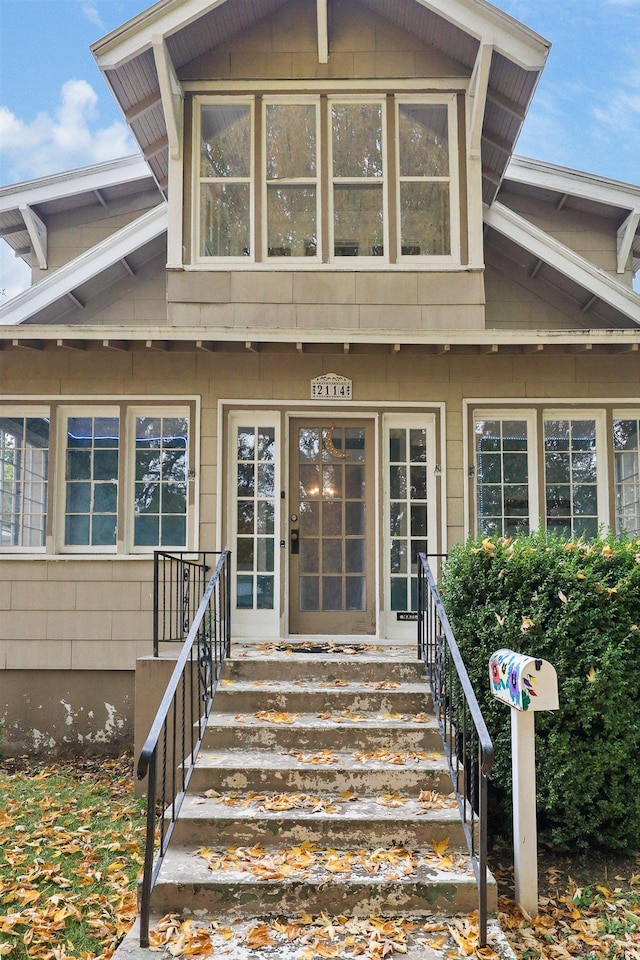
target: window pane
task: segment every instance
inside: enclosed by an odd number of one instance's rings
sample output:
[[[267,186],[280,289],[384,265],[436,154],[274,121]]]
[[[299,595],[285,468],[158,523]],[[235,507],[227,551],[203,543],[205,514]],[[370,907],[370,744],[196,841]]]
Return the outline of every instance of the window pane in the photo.
[[[114,416],[69,416],[67,420],[67,449],[65,459],[65,544],[69,546],[115,546],[117,537],[118,472],[119,466],[119,418]]]
[[[317,247],[316,202],[316,188],[309,186],[284,186],[268,185],[267,189],[268,257],[292,257],[315,256]]]
[[[236,427],[236,471],[238,500],[236,506],[237,526],[235,544],[235,559],[238,571],[252,573],[252,580],[238,576],[237,606],[243,609],[273,609],[274,583],[272,574],[275,569],[275,428],[256,425]]]
[[[266,109],[266,159],[267,179],[296,178],[314,178],[316,174],[316,108],[314,104],[267,104]]]
[[[0,418],[0,547],[18,546],[25,547],[40,547],[45,545],[47,502],[48,470],[49,419],[36,417],[4,417]]]
[[[527,533],[529,529],[529,513],[527,431],[528,425],[526,420],[479,420],[475,422],[477,524],[479,533],[489,536],[499,535],[507,536],[514,532]]]
[[[447,106],[443,105],[421,104],[399,104],[399,131],[400,175],[418,177],[449,176],[449,171]]]
[[[401,250],[402,255],[441,256],[451,254],[449,186],[446,182],[401,182],[400,189]]]
[[[248,177],[250,173],[250,146],[251,142],[250,111],[249,105],[220,104],[218,105],[202,105],[201,124],[201,177]]]
[[[548,529],[560,531],[570,536],[597,536],[598,523],[596,443],[596,422],[591,419],[567,419],[545,420],[544,427],[546,516]]]
[[[615,496],[616,504],[616,531],[621,534],[624,530],[631,536],[640,536],[640,419],[613,419],[614,447]]]
[[[243,183],[209,183],[203,185],[200,218],[200,255],[205,256],[229,256],[236,257],[250,255],[250,185]]]
[[[379,177],[383,175],[382,154],[382,108],[380,104],[369,103],[353,104],[334,104],[331,109],[331,114],[333,141],[333,176],[338,177]]]
[[[135,467],[136,477],[134,509],[137,515],[154,513],[158,515],[157,522],[134,525],[134,546],[184,546],[186,542],[188,422],[186,417],[135,417]]]
[[[334,188],[334,254],[341,257],[352,256],[383,256],[383,196],[382,187],[362,184],[337,184]]]

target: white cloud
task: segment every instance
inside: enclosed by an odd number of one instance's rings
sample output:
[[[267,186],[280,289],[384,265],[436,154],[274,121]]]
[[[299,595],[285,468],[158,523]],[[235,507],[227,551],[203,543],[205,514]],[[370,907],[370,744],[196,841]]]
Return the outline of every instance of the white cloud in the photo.
[[[132,152],[134,147],[125,123],[116,122],[106,127],[100,127],[97,107],[98,97],[92,86],[86,80],[68,80],[61,87],[59,105],[53,114],[42,112],[31,122],[25,122],[6,107],[0,105],[0,152],[6,158],[12,183],[73,168],[116,158]]]
[[[80,0],[82,12],[85,17],[88,21],[96,26],[101,30],[104,30],[105,28],[95,4],[92,0]]]

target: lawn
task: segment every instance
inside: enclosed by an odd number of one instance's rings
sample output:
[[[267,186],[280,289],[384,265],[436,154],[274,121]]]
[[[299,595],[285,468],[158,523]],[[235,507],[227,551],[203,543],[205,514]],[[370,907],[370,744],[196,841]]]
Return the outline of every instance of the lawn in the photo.
[[[58,960],[108,958],[131,925],[136,915],[135,885],[140,870],[143,829],[143,806],[133,797],[131,757],[100,759],[45,765],[24,758],[0,761],[0,794],[4,799],[0,812],[0,956],[16,960]]]
[[[5,802],[0,812],[0,956],[18,960],[108,960],[132,923],[136,912],[135,884],[140,870],[143,832],[143,804],[134,798],[131,756],[117,759],[96,759],[44,765],[25,759],[0,761],[0,787]],[[576,859],[542,846],[539,864],[541,908],[537,919],[524,918],[513,904],[509,847],[498,847],[492,854],[492,865],[500,884],[500,921],[519,960],[640,960],[640,857]],[[451,960],[470,955],[489,960],[498,956],[490,950],[477,951],[473,936],[463,936],[452,926],[443,958]],[[176,942],[173,955],[182,955]]]

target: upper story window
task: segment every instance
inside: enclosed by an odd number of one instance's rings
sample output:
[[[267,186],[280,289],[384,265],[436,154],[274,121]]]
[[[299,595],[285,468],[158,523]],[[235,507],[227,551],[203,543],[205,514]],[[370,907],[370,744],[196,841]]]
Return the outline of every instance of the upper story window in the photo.
[[[282,262],[281,257],[306,262],[353,265],[353,258],[374,263],[459,263],[459,225],[455,96],[328,96],[299,96],[254,98],[233,96],[198,99],[195,125],[199,174],[194,193],[195,252],[198,263]]]

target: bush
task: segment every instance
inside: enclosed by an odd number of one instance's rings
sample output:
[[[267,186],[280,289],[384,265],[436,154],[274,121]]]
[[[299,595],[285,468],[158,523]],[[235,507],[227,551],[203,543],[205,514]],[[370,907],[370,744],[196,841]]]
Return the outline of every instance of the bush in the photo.
[[[442,594],[450,621],[491,735],[496,755],[492,783],[501,825],[511,816],[511,757],[510,708],[490,695],[488,664],[491,654],[502,647],[547,660],[557,669],[560,710],[536,715],[536,752],[539,831],[557,845],[582,850],[592,846],[631,853],[640,849],[640,541],[609,537],[589,543],[538,533],[516,539],[477,539],[453,548],[443,574]]]

